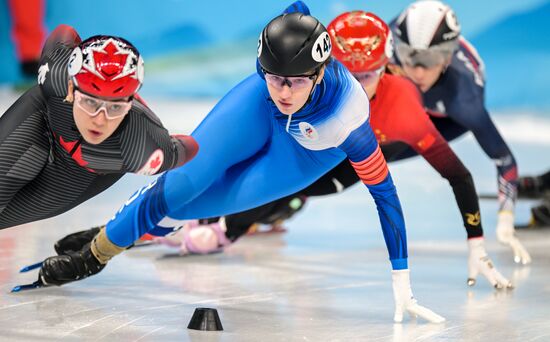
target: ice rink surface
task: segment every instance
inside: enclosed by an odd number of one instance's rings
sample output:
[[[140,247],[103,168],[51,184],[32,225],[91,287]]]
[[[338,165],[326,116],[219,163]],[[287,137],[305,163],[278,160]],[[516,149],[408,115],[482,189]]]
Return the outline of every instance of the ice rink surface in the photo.
[[[10,294],[13,285],[35,281],[38,272],[18,274],[19,268],[52,255],[54,242],[66,234],[106,222],[134,190],[152,179],[138,176],[127,176],[109,190],[69,212],[55,218],[0,231],[0,341],[389,341],[550,341],[550,229],[517,232],[534,260],[530,266],[514,265],[511,250],[496,243],[495,232],[497,202],[481,201],[481,208],[488,252],[498,269],[517,285],[513,291],[494,291],[482,277],[472,289],[467,286],[467,249],[464,231],[450,187],[424,160],[417,159],[389,165],[403,205],[407,224],[412,287],[418,302],[448,318],[444,325],[406,319],[403,324],[394,324],[390,266],[373,202],[363,185],[355,186],[342,194],[308,201],[306,210],[287,223],[288,233],[244,237],[221,254],[182,257],[169,247],[157,246],[132,249],[114,258],[103,272],[86,280],[60,287]],[[495,120],[517,158],[521,173],[536,173],[550,168],[550,119],[535,113],[512,112],[495,115]],[[213,101],[177,101],[146,99],[172,132],[189,133],[213,105]],[[479,193],[496,192],[496,169],[471,136],[467,136],[452,145],[474,176]],[[201,332],[186,329],[196,307],[212,307],[218,310],[224,328],[223,332]],[[519,202],[516,221],[527,221],[530,202]],[[17,98],[7,92],[0,92],[0,114]]]

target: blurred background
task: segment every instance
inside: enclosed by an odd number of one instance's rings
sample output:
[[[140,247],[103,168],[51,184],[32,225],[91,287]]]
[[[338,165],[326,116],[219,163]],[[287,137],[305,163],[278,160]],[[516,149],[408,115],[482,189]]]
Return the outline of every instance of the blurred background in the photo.
[[[141,94],[148,96],[172,96],[192,98],[218,98],[254,70],[257,38],[263,26],[273,17],[279,14],[292,1],[256,1],[248,0],[234,1],[216,0],[204,1],[174,0],[152,1],[146,0],[92,1],[46,0],[44,23],[47,32],[51,32],[58,24],[67,24],[76,28],[83,39],[96,34],[120,35],[135,44],[144,56],[146,63],[146,80]],[[472,42],[486,63],[487,79],[487,102],[489,109],[506,109],[517,108],[540,111],[550,108],[550,97],[546,93],[550,87],[550,1],[538,0],[468,0],[447,1],[454,9],[462,26],[463,35]],[[389,21],[408,5],[409,1],[306,0],[314,16],[326,24],[341,12],[357,9],[368,10]],[[0,86],[21,82],[22,78],[12,38],[12,18],[8,7],[17,0],[0,0]],[[34,0],[22,2],[30,6]]]

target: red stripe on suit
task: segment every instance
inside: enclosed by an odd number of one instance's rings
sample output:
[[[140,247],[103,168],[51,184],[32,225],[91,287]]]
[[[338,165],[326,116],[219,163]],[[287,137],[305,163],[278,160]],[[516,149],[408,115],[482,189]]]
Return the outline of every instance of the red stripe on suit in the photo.
[[[388,173],[387,165],[379,146],[377,146],[376,150],[367,158],[365,160],[358,162],[351,162],[351,164],[360,178],[364,184],[373,185],[381,183],[386,177]]]

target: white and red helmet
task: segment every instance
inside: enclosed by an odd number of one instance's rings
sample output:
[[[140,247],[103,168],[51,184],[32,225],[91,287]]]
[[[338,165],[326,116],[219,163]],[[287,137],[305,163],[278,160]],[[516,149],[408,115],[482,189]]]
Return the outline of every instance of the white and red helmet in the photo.
[[[144,74],[143,60],[135,47],[127,41],[121,38],[113,36],[93,36],[80,43],[73,51],[70,57],[68,65],[68,72],[76,88],[90,95],[109,98],[119,98],[133,96],[142,85]]]
[[[396,48],[397,56],[401,62],[412,65],[421,64],[428,66],[436,64],[442,63],[453,53],[458,49],[461,29],[460,25],[454,12],[448,5],[436,0],[422,0],[413,3],[401,13],[396,22],[395,32],[396,40]]]

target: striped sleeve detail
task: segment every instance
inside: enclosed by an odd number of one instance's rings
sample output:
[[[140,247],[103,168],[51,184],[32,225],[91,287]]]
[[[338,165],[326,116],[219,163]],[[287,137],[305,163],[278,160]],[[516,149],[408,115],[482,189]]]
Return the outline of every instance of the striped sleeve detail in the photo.
[[[385,179],[388,174],[388,169],[383,155],[379,146],[377,146],[374,152],[368,157],[362,161],[358,162],[350,161],[353,167],[364,184],[371,185],[379,184]]]
[[[162,172],[175,166],[178,156],[178,151],[174,142],[158,118],[146,107],[136,100],[128,116],[128,120],[121,134],[122,155],[127,172],[140,173],[152,160],[154,164],[155,157],[162,155],[159,160],[162,160],[162,165],[155,173]],[[162,153],[157,152],[160,149]]]
[[[483,60],[481,58],[479,54],[473,45],[463,37],[461,36],[460,35],[459,42],[460,46],[462,46],[469,54],[468,58],[472,63],[476,70],[477,71],[481,68],[485,67],[484,66]]]

